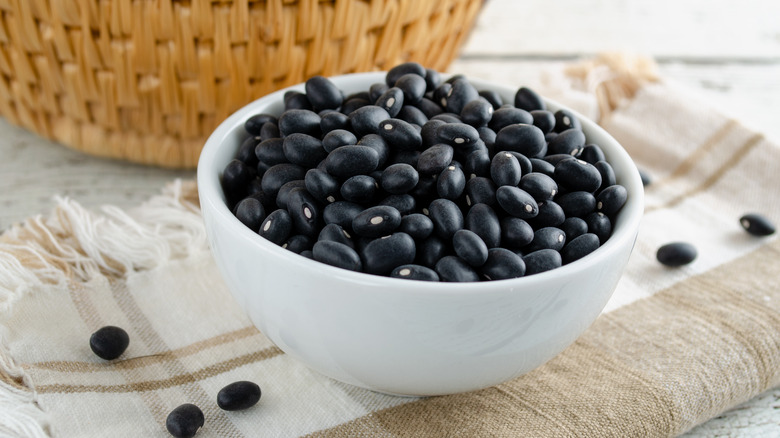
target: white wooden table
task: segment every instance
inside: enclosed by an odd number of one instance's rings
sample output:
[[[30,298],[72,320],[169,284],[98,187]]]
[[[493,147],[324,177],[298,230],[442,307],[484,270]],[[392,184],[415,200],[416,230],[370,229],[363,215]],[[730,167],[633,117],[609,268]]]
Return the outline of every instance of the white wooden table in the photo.
[[[450,71],[516,85],[533,85],[543,71],[605,51],[621,50],[649,55],[656,59],[665,78],[680,82],[728,114],[780,144],[780,3],[772,0],[652,0],[558,0],[488,0],[476,26],[459,59],[451,66]],[[37,214],[44,214],[52,208],[54,195],[68,196],[89,207],[107,204],[130,207],[157,193],[166,182],[178,177],[194,178],[194,171],[173,171],[90,157],[40,138],[0,119],[0,231],[12,223]],[[776,388],[690,431],[686,437],[780,437],[780,388]]]

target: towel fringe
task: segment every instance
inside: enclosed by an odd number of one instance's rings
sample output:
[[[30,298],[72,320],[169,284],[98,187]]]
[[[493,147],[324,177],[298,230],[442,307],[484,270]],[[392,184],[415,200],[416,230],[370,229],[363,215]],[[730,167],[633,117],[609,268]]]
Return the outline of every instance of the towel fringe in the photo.
[[[0,314],[5,321],[15,302],[26,294],[46,285],[74,281],[87,281],[99,275],[118,278],[135,271],[152,269],[171,259],[180,259],[208,250],[206,233],[199,213],[196,182],[176,180],[164,188],[163,192],[129,213],[115,206],[103,206],[99,212],[91,212],[69,198],[55,198],[56,206],[52,214],[46,217],[39,215],[9,229],[0,236]],[[16,364],[12,357],[4,335],[7,328],[0,324],[0,436],[43,438],[51,435],[51,428],[46,414],[38,405],[35,390],[24,370]]]

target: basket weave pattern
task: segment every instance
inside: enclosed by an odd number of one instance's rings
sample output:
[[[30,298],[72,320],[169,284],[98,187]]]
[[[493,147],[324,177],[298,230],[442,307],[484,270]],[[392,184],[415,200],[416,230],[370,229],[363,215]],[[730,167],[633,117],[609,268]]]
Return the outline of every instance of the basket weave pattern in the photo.
[[[0,117],[85,153],[168,167],[194,167],[205,138],[232,112],[249,102],[279,88],[304,81],[312,75],[332,75],[381,69],[409,60],[443,71],[457,54],[482,4],[480,0],[7,0],[0,0]]]

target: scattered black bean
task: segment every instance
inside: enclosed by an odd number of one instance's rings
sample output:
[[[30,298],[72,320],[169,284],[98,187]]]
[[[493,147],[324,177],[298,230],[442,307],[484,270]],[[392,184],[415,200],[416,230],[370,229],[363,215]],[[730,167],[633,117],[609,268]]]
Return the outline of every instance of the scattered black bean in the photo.
[[[646,171],[642,169],[638,169],[643,186],[647,186],[651,184],[652,180],[652,178],[650,174]]]
[[[166,428],[171,435],[177,438],[192,438],[197,432],[205,423],[205,418],[203,413],[199,407],[193,404],[187,403],[177,407],[170,412],[166,419]]]
[[[99,357],[106,360],[112,360],[118,358],[127,348],[129,344],[129,336],[125,330],[119,327],[113,326],[104,326],[92,334],[89,342],[91,350]]]
[[[656,257],[658,261],[664,265],[674,267],[682,266],[691,263],[698,255],[697,249],[691,244],[686,242],[674,242],[663,245],[657,250]]]
[[[261,388],[256,383],[249,381],[236,381],[222,388],[217,395],[217,404],[221,409],[229,411],[234,411],[247,409],[257,404],[261,397]]]
[[[776,229],[774,224],[767,218],[757,213],[744,214],[740,219],[740,224],[747,232],[755,236],[767,236],[773,234]]]

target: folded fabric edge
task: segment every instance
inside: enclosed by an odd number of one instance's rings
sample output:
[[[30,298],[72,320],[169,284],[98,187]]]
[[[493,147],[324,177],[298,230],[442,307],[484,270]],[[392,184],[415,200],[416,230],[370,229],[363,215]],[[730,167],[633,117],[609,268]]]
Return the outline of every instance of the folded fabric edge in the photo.
[[[52,214],[33,217],[5,231],[0,237],[0,320],[4,321],[13,308],[14,303],[37,288],[72,281],[87,281],[97,275],[113,278],[120,278],[133,271],[153,269],[170,260],[183,258],[209,250],[198,207],[196,183],[192,181],[176,180],[165,187],[160,195],[155,196],[135,209],[125,212],[117,207],[105,206],[98,212],[89,211],[71,199],[57,198]],[[26,373],[15,361],[5,340],[6,325],[0,322],[0,436],[41,438],[51,436],[51,426],[46,414],[38,404],[34,384]]]

